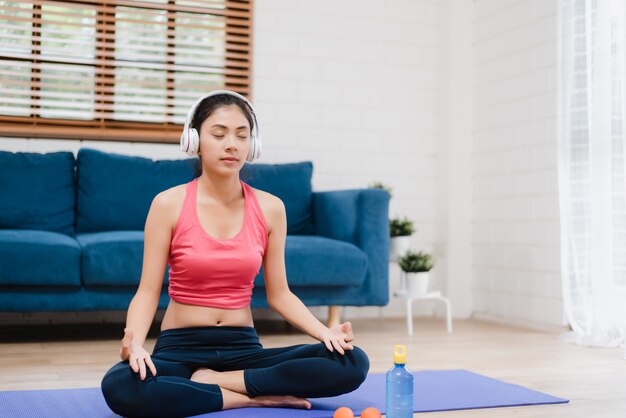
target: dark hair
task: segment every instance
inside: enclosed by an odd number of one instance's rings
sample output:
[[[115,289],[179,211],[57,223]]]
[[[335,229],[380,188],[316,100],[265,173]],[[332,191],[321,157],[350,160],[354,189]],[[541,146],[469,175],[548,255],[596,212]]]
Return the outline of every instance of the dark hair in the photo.
[[[254,122],[253,111],[246,102],[238,97],[228,94],[219,94],[203,99],[196,108],[191,120],[191,128],[196,129],[199,135],[202,123],[216,110],[221,107],[232,105],[235,105],[239,107],[248,121],[251,132],[254,127]],[[198,158],[194,172],[194,176],[197,177],[202,174],[202,166],[201,159]]]

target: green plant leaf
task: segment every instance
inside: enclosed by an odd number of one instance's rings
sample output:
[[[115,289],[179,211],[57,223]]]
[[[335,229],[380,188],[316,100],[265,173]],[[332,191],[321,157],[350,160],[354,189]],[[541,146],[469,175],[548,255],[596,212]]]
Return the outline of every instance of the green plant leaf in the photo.
[[[412,235],[415,231],[414,227],[414,223],[406,217],[402,218],[394,218],[390,219],[389,223],[390,235],[391,237],[402,236],[408,236]]]
[[[391,199],[392,195],[392,188],[379,181],[374,181],[368,185],[369,188],[376,189],[380,189],[386,191],[390,196]]]
[[[406,272],[428,272],[433,268],[434,264],[434,260],[432,256],[424,252],[417,252],[409,251],[398,258],[398,262],[401,269]]]

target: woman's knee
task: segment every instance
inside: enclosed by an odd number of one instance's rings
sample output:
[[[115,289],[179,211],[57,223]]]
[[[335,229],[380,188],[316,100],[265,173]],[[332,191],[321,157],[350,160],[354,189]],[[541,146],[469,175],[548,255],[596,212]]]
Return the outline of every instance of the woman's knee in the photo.
[[[360,386],[366,378],[369,370],[370,364],[369,359],[366,353],[360,348],[355,346],[350,352],[351,360],[350,362],[351,366],[351,377],[356,387]]]
[[[336,365],[342,370],[336,370],[333,380],[335,383],[335,389],[337,392],[332,395],[324,395],[327,396],[334,396],[350,392],[358,388],[366,379],[369,368],[369,360],[367,354],[361,349],[355,346],[352,350],[348,351],[344,354],[341,362]]]
[[[361,349],[355,346],[353,350],[347,351],[344,355],[344,361],[341,362],[341,371],[335,376],[341,376],[341,378],[334,377],[334,379],[338,386],[337,387],[340,391],[338,394],[351,392],[359,387],[366,379],[369,368],[369,360],[367,354]]]
[[[130,368],[127,362],[120,362],[111,368],[105,375],[101,383],[101,389],[105,400],[110,409],[117,414],[124,416],[135,415],[134,407],[139,404],[143,403],[141,399],[138,399],[138,394],[137,387],[142,385],[137,385],[137,376]]]

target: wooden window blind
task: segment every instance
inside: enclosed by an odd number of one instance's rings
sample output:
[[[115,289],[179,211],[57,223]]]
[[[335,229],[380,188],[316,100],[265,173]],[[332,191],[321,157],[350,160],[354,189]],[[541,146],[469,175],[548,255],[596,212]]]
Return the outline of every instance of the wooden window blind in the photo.
[[[225,88],[250,96],[252,73],[252,16],[253,0],[154,0],[56,1],[50,0],[0,1],[0,136],[156,142],[177,142],[188,108],[202,94]]]

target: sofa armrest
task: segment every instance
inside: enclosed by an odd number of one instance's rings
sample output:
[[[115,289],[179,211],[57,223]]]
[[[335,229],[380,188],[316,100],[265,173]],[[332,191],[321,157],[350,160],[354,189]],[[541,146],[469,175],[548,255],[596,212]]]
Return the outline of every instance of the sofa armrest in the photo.
[[[359,189],[351,190],[320,192],[314,192],[314,206],[317,235],[349,242],[355,245],[363,251],[368,258],[368,270],[363,289],[371,296],[376,295],[370,304],[383,305],[388,302],[389,246],[389,222],[388,218],[389,202],[389,193],[379,189]]]

